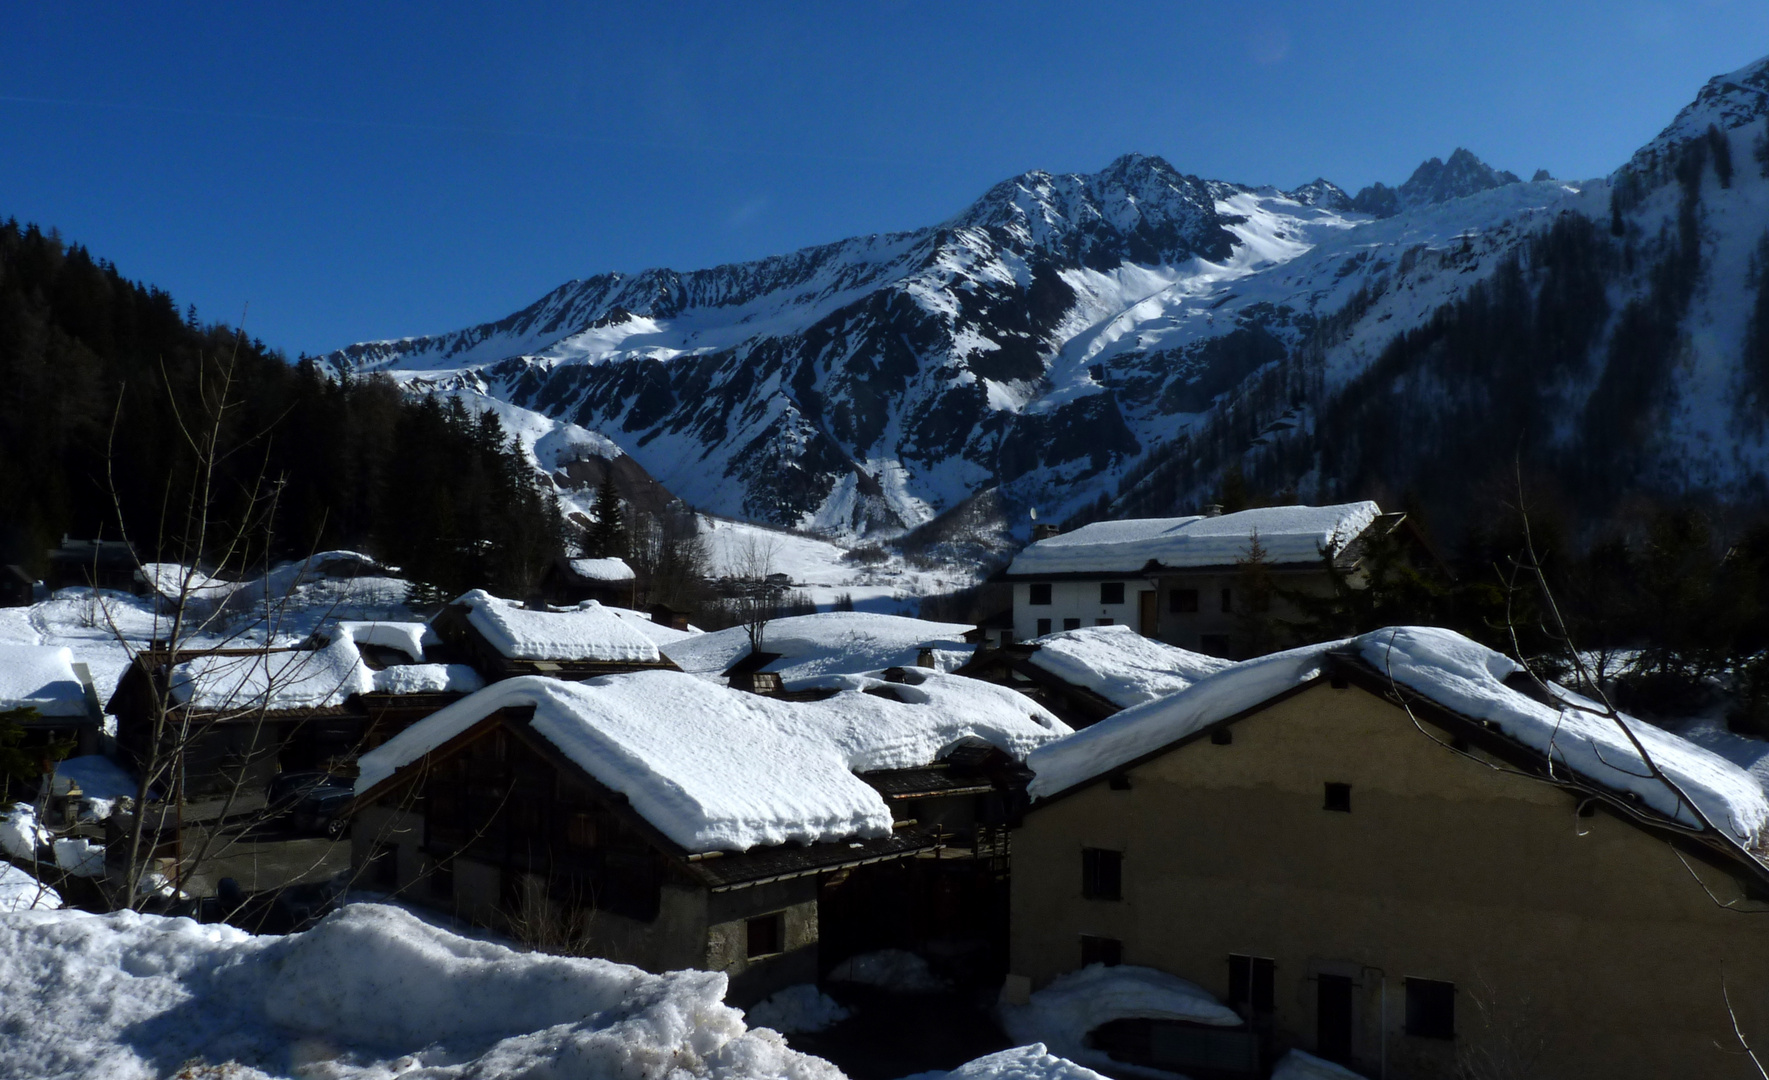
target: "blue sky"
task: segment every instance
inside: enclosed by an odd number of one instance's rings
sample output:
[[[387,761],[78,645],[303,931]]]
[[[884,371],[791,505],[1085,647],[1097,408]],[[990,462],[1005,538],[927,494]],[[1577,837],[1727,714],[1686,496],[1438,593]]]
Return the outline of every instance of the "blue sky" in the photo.
[[[1465,145],[1498,167],[1576,177],[1605,174],[1656,133],[1708,78],[1769,54],[1769,5],[1760,0],[1426,3],[1144,3],[946,3],[391,5],[365,3],[272,5],[11,4],[0,20],[7,60],[0,68],[0,214],[52,226],[215,320],[235,321],[294,356],[364,339],[449,330],[507,314],[572,276],[661,265],[692,269],[862,233],[919,227],[951,216],[996,181],[1029,169],[1094,171],[1128,150],[1157,154],[1203,177],[1292,186],[1321,174],[1345,187],[1403,180],[1422,159]]]

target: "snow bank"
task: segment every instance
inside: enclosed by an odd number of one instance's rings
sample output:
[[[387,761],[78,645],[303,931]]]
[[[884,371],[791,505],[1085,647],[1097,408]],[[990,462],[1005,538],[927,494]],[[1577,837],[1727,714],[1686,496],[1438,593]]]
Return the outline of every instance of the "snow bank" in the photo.
[[[75,670],[72,650],[66,646],[44,645],[0,644],[0,709],[33,708],[43,717],[84,717],[90,714],[85,683]]]
[[[889,684],[896,700],[850,691],[821,702],[790,702],[734,691],[683,673],[655,670],[570,683],[537,676],[500,681],[412,726],[360,759],[359,794],[501,707],[534,705],[532,727],[600,782],[628,796],[634,809],[688,851],[746,850],[752,846],[889,835],[893,820],[882,798],[854,772],[928,765],[955,742],[974,735],[1018,757],[1070,730],[1041,706],[1011,691],[955,676],[920,673],[918,685]]]
[[[0,862],[0,915],[35,909],[49,910],[60,908],[62,900],[57,891],[40,882],[28,872],[10,863]]]
[[[655,642],[620,618],[604,610],[594,600],[570,609],[531,610],[520,604],[497,598],[482,590],[473,590],[453,602],[468,610],[468,620],[502,656],[513,659],[566,661],[571,660],[657,662],[662,656]]]
[[[1336,642],[1308,646],[1232,665],[1198,680],[1188,689],[1129,708],[1075,734],[1032,752],[1026,759],[1035,776],[1028,789],[1033,798],[1046,797],[1093,778],[1316,678],[1322,671],[1326,652],[1346,643]]]
[[[105,872],[105,848],[103,844],[95,844],[85,839],[55,839],[52,845],[54,860],[57,867],[72,876],[92,878],[103,877]]]
[[[1093,690],[1120,707],[1129,708],[1187,688],[1199,680],[1233,665],[1231,661],[1187,651],[1141,635],[1125,624],[1064,631],[1034,640],[1038,648],[1028,662],[1074,685]]]
[[[589,580],[616,583],[635,581],[635,573],[624,560],[617,557],[605,558],[578,558],[569,560],[570,567],[579,577]]]
[[[819,1032],[851,1016],[850,1011],[822,992],[812,983],[791,986],[779,991],[747,1011],[746,1019],[751,1026],[768,1028],[786,1034]]]
[[[1106,1080],[1101,1074],[1051,1053],[1042,1042],[1001,1051],[975,1060],[955,1070],[940,1075],[947,1080]],[[935,1074],[923,1074],[925,1080],[934,1080]]]
[[[35,861],[39,847],[50,844],[54,836],[39,823],[33,805],[25,803],[15,803],[0,815],[0,849],[8,856],[24,861]]]
[[[687,970],[659,976],[607,961],[528,954],[451,935],[395,908],[352,904],[303,934],[257,938],[229,927],[129,913],[25,912],[0,917],[0,999],[8,1003],[7,1037],[0,1040],[0,1075],[27,1080],[57,1076],[97,1076],[125,1080],[165,1076],[187,1062],[232,1063],[276,1077],[325,1075],[340,1080],[364,1080],[418,1072],[433,1080],[463,1080],[470,1076],[542,1076],[563,1080],[606,1077],[837,1080],[833,1065],[790,1050],[773,1031],[747,1031],[740,1011],[724,1005],[725,975]]]
[[[1346,1068],[1297,1049],[1292,1049],[1277,1062],[1271,1075],[1271,1080],[1364,1080],[1364,1076]]]
[[[1002,1005],[997,1008],[1003,1028],[1011,1038],[1022,1043],[1043,1042],[1056,1054],[1109,1069],[1122,1069],[1121,1064],[1087,1045],[1088,1033],[1113,1020],[1139,1018],[1178,1020],[1223,1027],[1240,1026],[1242,1018],[1197,984],[1156,969],[1127,965],[1110,967],[1094,964],[1056,978],[1045,988],[1032,994],[1026,1005]]]
[[[927,961],[916,954],[900,949],[885,949],[848,958],[835,966],[828,975],[829,981],[859,984],[893,992],[910,994],[937,993],[950,989],[950,983],[933,973]]]
[[[783,683],[791,689],[808,680],[835,674],[852,674],[917,664],[923,649],[930,649],[936,670],[951,671],[968,660],[976,648],[962,639],[971,626],[865,612],[827,612],[772,620],[767,624],[762,649],[782,656],[762,670],[780,673]],[[735,627],[664,645],[664,652],[685,672],[719,680],[723,672],[751,650],[748,636],[743,627]]]
[[[1556,686],[1559,705],[1546,705],[1506,685],[1504,679],[1524,670],[1512,660],[1449,630],[1402,626],[1357,638],[1356,649],[1363,659],[1398,682],[1459,715],[1487,722],[1550,758],[1555,766],[1616,793],[1636,795],[1649,807],[1685,825],[1698,826],[1699,819],[1689,806],[1664,784],[1648,775],[1644,762],[1615,719],[1592,712],[1597,706]],[[1622,720],[1662,772],[1674,780],[1713,824],[1747,846],[1759,839],[1769,825],[1769,797],[1752,775],[1721,756],[1648,723],[1624,716]]]
[[[1269,562],[1277,564],[1317,563],[1326,555],[1335,554],[1364,531],[1381,512],[1377,504],[1369,501],[1323,507],[1287,506],[1254,509],[1215,517],[1182,517],[1099,522],[1028,545],[1014,560],[1008,571],[1016,576],[1079,572],[1136,573],[1151,559],[1168,567],[1228,566],[1248,556],[1251,536],[1256,532]]]

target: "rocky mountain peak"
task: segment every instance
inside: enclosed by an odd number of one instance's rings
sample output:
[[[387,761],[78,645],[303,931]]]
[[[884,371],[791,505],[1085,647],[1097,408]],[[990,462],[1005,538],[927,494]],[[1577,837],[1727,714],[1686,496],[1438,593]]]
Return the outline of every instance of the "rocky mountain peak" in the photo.
[[[1352,199],[1344,190],[1323,178],[1316,179],[1288,193],[1289,197],[1306,206],[1315,206],[1330,210],[1339,211],[1350,209],[1352,205]]]
[[[950,223],[950,227],[995,229],[1023,253],[1074,258],[1085,264],[1115,265],[1125,259],[1150,265],[1182,262],[1195,256],[1216,259],[1225,258],[1234,242],[1215,212],[1215,201],[1203,179],[1180,172],[1159,156],[1132,153],[1120,156],[1097,174],[1029,172],[997,184]]]
[[[1722,133],[1752,124],[1769,114],[1769,57],[1765,57],[1733,72],[1710,79],[1694,98],[1656,138],[1637,151],[1626,168],[1647,168],[1666,151],[1692,139],[1704,136],[1711,125]]]
[[[1378,217],[1388,217],[1408,209],[1445,202],[1520,181],[1516,173],[1492,168],[1467,149],[1458,147],[1447,161],[1434,157],[1422,163],[1399,188],[1392,188],[1379,182],[1361,190],[1351,202],[1352,209]]]

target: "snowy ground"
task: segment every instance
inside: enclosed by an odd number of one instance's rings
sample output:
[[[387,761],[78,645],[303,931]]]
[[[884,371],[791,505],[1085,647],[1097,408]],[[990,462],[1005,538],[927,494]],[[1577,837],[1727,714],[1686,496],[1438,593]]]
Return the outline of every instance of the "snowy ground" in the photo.
[[[820,610],[831,610],[842,596],[850,598],[857,610],[890,614],[917,614],[921,597],[948,593],[977,584],[981,576],[974,567],[918,568],[892,552],[881,562],[866,565],[844,557],[851,547],[838,541],[720,518],[702,516],[702,529],[710,549],[712,576],[736,576],[757,563],[767,568],[762,572],[786,573],[792,580],[792,589],[806,593]]]
[[[517,952],[497,944],[458,936],[394,907],[355,903],[300,935],[256,937],[229,927],[127,912],[103,916],[67,911],[22,911],[0,916],[0,1074],[15,1080],[100,1076],[116,1080],[186,1075],[243,1080],[389,1080],[397,1076],[442,1080],[468,1077],[663,1080],[716,1077],[720,1080],[840,1080],[842,1074],[829,1062],[792,1050],[778,1032],[749,1025],[743,1012],[724,1004],[725,975],[691,970],[655,975],[608,961]],[[950,1074],[968,1080],[1092,1080],[1093,1075],[1036,1046],[990,1055]]]

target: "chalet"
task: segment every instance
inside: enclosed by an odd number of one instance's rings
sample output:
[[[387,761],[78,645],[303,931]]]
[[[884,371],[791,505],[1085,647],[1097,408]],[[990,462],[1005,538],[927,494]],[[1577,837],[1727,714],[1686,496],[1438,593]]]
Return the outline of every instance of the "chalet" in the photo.
[[[1254,509],[1231,514],[1097,522],[1069,532],[1048,535],[1023,549],[999,579],[1013,584],[1013,635],[1020,641],[1087,626],[1123,625],[1182,648],[1222,657],[1251,651],[1243,633],[1250,618],[1292,622],[1301,615],[1284,593],[1331,593],[1335,571],[1354,586],[1362,583],[1361,557],[1369,540],[1400,527],[1406,515],[1384,514],[1373,501],[1324,507],[1289,506]],[[1248,574],[1257,547],[1263,581],[1255,582]]]
[[[128,593],[140,591],[141,583],[137,575],[139,563],[132,546],[127,541],[78,540],[64,536],[59,546],[47,552],[49,568],[47,582],[51,592],[67,587],[86,586]]]
[[[641,619],[628,619],[592,600],[568,609],[543,604],[525,605],[491,596],[482,590],[472,590],[451,603],[431,621],[449,656],[476,668],[488,682],[525,675],[540,675],[569,680],[648,669],[675,669],[675,664],[661,652],[649,625]]]
[[[1769,1032],[1769,906],[1769,802],[1755,777],[1713,753],[1534,678],[1508,659],[1449,631],[1402,627],[1241,663],[1031,753],[1031,807],[1014,833],[1010,1002],[1086,964],[1137,964],[1193,980],[1236,1007],[1265,1059],[1294,1046],[1378,1077],[1482,1075],[1483,1064],[1563,1079],[1750,1076],[1740,1042]],[[1192,1073],[1205,1044],[1183,1025],[1143,1019],[1093,1033],[1093,1044],[1129,1063]]]
[[[631,567],[621,558],[573,558],[558,556],[543,577],[540,589],[542,595],[554,604],[575,605],[591,600],[610,606],[633,607],[636,598],[637,578]]]
[[[484,685],[477,673],[465,665],[424,662],[427,629],[423,624],[342,622],[298,649],[226,649],[140,652],[123,675],[107,709],[117,716],[118,746],[138,769],[151,759],[157,726],[164,751],[176,746],[181,758],[181,788],[173,798],[183,801],[246,795],[242,810],[257,810],[271,779],[278,771],[348,770],[361,750],[379,744],[405,727]],[[165,703],[167,724],[156,724]]]
[[[729,973],[732,1001],[750,1003],[786,985],[806,982],[855,952],[936,942],[998,981],[1005,964],[1005,830],[1024,776],[1019,760],[1069,729],[1036,705],[1008,691],[932,671],[905,670],[900,683],[851,675],[849,688],[812,703],[745,694],[677,671],[646,671],[576,682],[529,676],[499,682],[422,722],[361,759],[352,831],[353,863],[371,883],[540,945],[606,957],[657,971],[690,967]]]
[[[1231,665],[1230,661],[1185,650],[1142,636],[1129,626],[1109,625],[1059,632],[1028,642],[1011,642],[996,649],[984,649],[955,673],[1011,687],[1041,703],[1074,728],[1086,727],[1120,711],[1187,688],[1197,680]]]
[[[647,611],[654,624],[672,630],[686,632],[690,631],[689,612],[659,602],[650,604]]]
[[[14,644],[0,644],[0,711],[27,710],[18,722],[25,732],[19,748],[28,753],[59,745],[74,754],[92,754],[99,751],[102,715],[90,671],[85,663],[76,662],[69,647]]]

